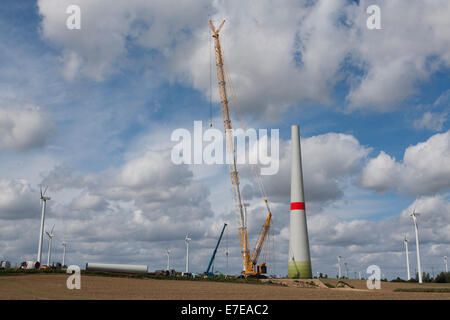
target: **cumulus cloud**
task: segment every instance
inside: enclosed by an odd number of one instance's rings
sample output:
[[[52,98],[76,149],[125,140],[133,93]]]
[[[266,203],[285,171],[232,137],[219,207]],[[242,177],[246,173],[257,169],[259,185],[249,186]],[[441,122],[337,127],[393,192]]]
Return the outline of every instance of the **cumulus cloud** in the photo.
[[[46,186],[51,186],[51,189],[56,190],[71,188],[81,188],[89,182],[88,177],[84,176],[70,167],[66,165],[57,165],[52,169],[48,171],[44,171],[41,173],[42,179],[41,185]]]
[[[116,170],[106,171],[97,175],[94,183],[82,187],[81,192],[70,201],[66,203],[60,201],[58,194],[54,192],[47,216],[47,225],[55,225],[56,241],[68,240],[70,248],[67,255],[71,262],[82,263],[93,261],[148,264],[151,269],[163,268],[165,261],[163,255],[164,247],[171,247],[176,269],[182,268],[184,250],[183,237],[188,231],[192,238],[193,266],[198,269],[207,263],[214,242],[224,221],[232,222],[234,215],[230,214],[212,218],[214,214],[209,207],[208,190],[202,189],[202,185],[188,177],[181,188],[174,188],[175,182],[168,178],[164,188],[157,188],[162,176],[157,175],[145,176],[146,168],[139,165],[140,160],[144,159],[159,168],[160,172],[167,172],[159,166],[172,166],[169,153],[161,159],[152,156],[152,152],[147,151],[130,159]],[[349,221],[337,217],[329,212],[323,212],[308,207],[308,221],[314,270],[328,273],[332,277],[337,254],[343,256],[350,272],[363,271],[366,266],[373,263],[380,265],[385,273],[398,274],[399,267],[403,266],[402,239],[405,233],[411,238],[414,231],[409,215],[414,209],[422,214],[419,219],[419,225],[423,256],[428,262],[436,260],[450,242],[449,229],[450,206],[447,197],[441,196],[421,197],[394,217],[379,221],[356,219]],[[21,252],[24,260],[35,254],[37,237],[39,223],[29,225],[22,220],[19,224],[2,223],[0,236],[6,257],[17,259],[17,252]],[[272,208],[274,213],[277,256],[278,272],[284,273],[288,240],[287,204],[274,203]],[[39,204],[34,194],[21,194],[17,191],[31,189],[25,181],[4,182],[0,184],[16,191],[8,194],[18,194],[19,201],[0,201],[0,211],[9,206],[25,212],[35,212],[39,217]],[[352,136],[333,134],[326,137],[318,136],[315,146],[320,150],[330,144],[350,143],[346,148],[358,150],[361,158],[368,152]],[[229,234],[230,264],[234,273],[239,265],[239,244],[235,235],[236,231],[231,223]],[[138,190],[119,178],[134,163],[145,181]],[[338,162],[346,163],[347,172],[354,172],[362,158],[349,159],[344,158]],[[249,215],[249,223],[254,232],[263,221],[252,212],[263,208],[253,208]],[[26,237],[20,238],[13,236],[25,225],[30,231]],[[35,202],[35,208],[25,209],[18,206],[27,199]],[[226,262],[222,253],[218,256],[217,266],[224,266]],[[55,246],[55,258],[61,254],[61,248]],[[181,166],[179,170],[189,171],[189,167]],[[424,262],[424,270],[429,271],[429,265]],[[166,196],[155,196],[154,192],[160,192]],[[171,200],[158,201],[166,197]],[[308,149],[305,143],[303,151]],[[414,247],[411,242],[411,254]],[[113,188],[118,193],[111,193]]]
[[[359,144],[358,140],[351,135],[336,133],[330,133],[302,139],[301,141],[304,184],[306,201],[323,202],[340,198],[343,194],[342,185],[343,180],[356,174],[362,165],[362,161],[369,153],[370,149]],[[264,177],[263,178],[268,194],[270,194],[273,201],[288,203],[290,192],[290,178],[291,154],[290,141],[280,141],[280,170],[276,175]]]
[[[72,206],[74,209],[81,210],[86,210],[101,211],[106,209],[108,204],[107,203],[103,198],[97,195],[88,193],[89,192],[84,192],[81,194],[72,201]]]
[[[0,151],[10,150],[23,151],[44,146],[48,140],[53,129],[50,114],[39,107],[34,105],[23,105],[25,106],[7,107],[0,107]]]
[[[364,168],[360,178],[361,183],[364,187],[373,189],[379,192],[384,192],[394,187],[400,177],[401,169],[396,160],[385,153],[382,150],[379,155],[375,158],[370,159]]]
[[[188,83],[209,96],[209,32],[207,20],[210,15],[216,21],[227,19],[222,35],[223,45],[229,73],[239,91],[240,104],[245,112],[257,111],[257,115],[272,119],[300,102],[331,103],[330,96],[338,82],[347,80],[350,87],[347,96],[349,110],[368,108],[381,111],[387,111],[400,107],[403,100],[416,92],[416,83],[426,80],[437,70],[450,64],[449,8],[445,0],[415,3],[384,1],[316,1],[286,1],[281,5],[265,0],[257,4],[234,1],[196,2],[178,1],[172,6],[166,1],[152,1],[134,0],[112,5],[107,1],[67,0],[39,0],[38,5],[42,20],[42,36],[60,47],[64,76],[70,80],[80,74],[100,81],[110,74],[126,67],[125,59],[134,59],[127,54],[134,48],[150,49],[145,61],[134,61],[151,72],[163,66],[164,72],[159,79]],[[65,10],[70,3],[81,7],[82,23],[81,30],[68,30],[65,26]],[[377,3],[381,8],[382,30],[369,30],[366,26],[366,7]]]
[[[134,0],[112,4],[106,0],[92,2],[88,0],[66,0],[62,1],[48,0],[38,0],[39,12],[42,16],[42,36],[46,39],[62,48],[62,74],[69,80],[76,78],[80,74],[99,81],[119,70],[121,66],[120,60],[127,54],[128,46],[140,45],[153,50],[162,56],[169,55],[171,51],[178,47],[178,42],[186,42],[192,28],[198,27],[207,15],[205,10],[208,2],[172,1],[172,5],[166,1],[154,1]],[[66,26],[66,20],[69,16],[66,12],[68,5],[79,5],[81,13],[81,30],[69,30]]]
[[[142,156],[131,160],[122,167],[118,175],[119,183],[130,188],[141,189],[144,187],[156,187],[163,190],[169,186],[184,185],[192,178],[192,172],[186,169],[186,167],[173,165],[169,159],[168,152],[169,151],[163,152],[148,151]]]
[[[414,195],[430,195],[450,189],[450,147],[450,146],[450,130],[445,133],[437,134],[431,137],[426,141],[413,146],[408,147],[404,152],[403,161],[400,162],[381,151],[377,158],[369,160],[362,172],[360,178],[360,182],[363,187],[370,188],[382,192],[392,189],[397,188],[401,191]]]
[[[433,131],[441,131],[443,127],[443,124],[446,122],[447,118],[447,114],[445,113],[435,113],[431,112],[427,111],[429,112],[425,112],[421,118],[414,121],[414,127],[418,129],[427,129]]]
[[[29,183],[24,180],[10,180],[0,179],[0,219],[4,219],[13,220],[29,218],[39,218],[39,202],[38,193],[33,190]]]
[[[360,59],[363,75],[353,83],[350,91],[347,97],[350,103],[350,109],[374,108],[381,111],[388,111],[399,107],[402,100],[417,92],[416,82],[426,81],[429,76],[438,69],[440,65],[450,66],[449,45],[450,47],[449,23],[447,18],[450,14],[448,4],[444,1],[425,1],[412,5],[407,2],[377,1],[359,1],[359,10],[365,10],[369,5],[378,4],[381,10],[382,30],[370,30],[354,21],[357,26],[359,44],[352,43],[355,60]],[[362,15],[358,15],[354,17],[358,19]]]

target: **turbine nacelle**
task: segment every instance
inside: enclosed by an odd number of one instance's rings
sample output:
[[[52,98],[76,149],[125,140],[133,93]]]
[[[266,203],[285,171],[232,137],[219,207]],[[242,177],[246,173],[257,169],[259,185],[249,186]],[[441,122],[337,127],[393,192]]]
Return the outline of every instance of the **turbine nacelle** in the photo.
[[[55,226],[54,224],[50,232],[46,231],[45,232],[50,239],[52,239],[54,236],[53,231]]]
[[[51,197],[45,196],[45,194],[48,188],[48,186],[46,187],[45,188],[43,192],[42,187],[40,189],[40,198],[42,201],[46,201],[51,200]]]

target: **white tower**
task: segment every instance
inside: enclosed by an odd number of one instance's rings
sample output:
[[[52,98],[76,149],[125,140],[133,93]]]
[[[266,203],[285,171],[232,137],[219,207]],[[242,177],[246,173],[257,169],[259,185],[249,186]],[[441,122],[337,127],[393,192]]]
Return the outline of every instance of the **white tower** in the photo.
[[[46,201],[50,200],[52,198],[44,196],[46,191],[47,191],[47,186],[43,192],[41,187],[40,192],[40,197],[42,209],[41,214],[41,220],[40,229],[39,240],[37,258],[37,262],[41,263],[42,253],[42,249],[44,230],[45,215],[46,209]]]
[[[415,228],[416,243],[417,259],[418,271],[419,283],[422,283],[422,276],[421,261],[420,257],[419,238],[418,233],[417,216],[421,215],[419,214],[414,211],[411,215],[412,216]]]
[[[304,196],[303,181],[299,127],[295,125],[291,127],[291,146],[292,150],[291,167],[291,194],[290,217],[290,237],[289,246],[288,275],[289,278],[297,278],[308,279],[312,278],[312,273],[308,235]]]
[[[448,272],[448,266],[447,261],[447,259],[448,261],[447,256],[444,256],[445,271],[447,274]]]
[[[406,235],[405,236],[404,240],[406,255],[407,272],[407,280],[409,281],[411,278],[410,271],[409,256],[408,245],[408,241]]]
[[[341,256],[339,256],[337,257],[338,261],[338,279],[342,278],[341,262]]]
[[[62,243],[63,249],[63,254],[62,265],[64,268],[65,264],[66,250],[66,248],[67,242],[63,241]]]
[[[188,236],[187,234],[185,238],[186,248],[186,271],[184,272],[189,273],[189,243],[191,240],[192,239],[188,237]]]
[[[54,224],[53,226],[50,233],[47,231],[45,232],[49,238],[48,254],[47,261],[47,266],[50,266],[51,249],[52,244],[52,240],[54,236],[53,232],[54,228]]]
[[[170,251],[171,253],[170,249],[166,249],[167,261],[167,270],[170,271]]]

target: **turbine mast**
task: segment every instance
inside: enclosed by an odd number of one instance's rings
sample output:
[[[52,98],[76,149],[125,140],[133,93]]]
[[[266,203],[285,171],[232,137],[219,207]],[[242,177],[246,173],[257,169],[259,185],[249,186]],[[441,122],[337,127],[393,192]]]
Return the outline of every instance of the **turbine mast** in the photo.
[[[64,268],[65,264],[66,250],[66,248],[67,242],[65,241],[62,242],[63,250],[63,256],[62,265]]]
[[[342,277],[341,268],[341,256],[336,257],[338,258],[338,278],[340,279]]]
[[[37,262],[41,263],[42,255],[42,250],[44,231],[45,216],[46,208],[46,201],[50,200],[52,198],[44,196],[46,191],[47,191],[47,186],[43,192],[41,186],[40,192],[41,208],[42,206],[41,217],[40,232],[39,236],[39,240],[37,258]]]
[[[405,236],[404,240],[406,255],[407,272],[407,280],[409,281],[411,278],[410,271],[409,256],[408,245],[408,241],[406,235]]]
[[[419,240],[418,231],[417,218],[420,214],[413,211],[413,212],[411,215],[413,219],[415,230],[416,243],[417,259],[418,271],[419,283],[422,283],[422,272],[420,255]]]

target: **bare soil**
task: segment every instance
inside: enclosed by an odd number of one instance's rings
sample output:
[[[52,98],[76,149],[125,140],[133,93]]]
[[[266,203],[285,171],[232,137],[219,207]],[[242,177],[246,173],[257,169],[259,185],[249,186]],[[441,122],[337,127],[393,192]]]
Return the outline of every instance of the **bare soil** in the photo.
[[[174,280],[140,279],[82,275],[80,290],[70,290],[65,286],[68,275],[60,274],[33,274],[31,275],[16,275],[0,277],[0,299],[7,299],[146,299],[174,299],[181,300],[185,299],[202,300],[209,299],[228,300],[235,299],[239,300],[266,299],[274,300],[278,299],[289,300],[306,299],[321,300],[336,299],[340,300],[357,299],[395,299],[429,299],[450,300],[450,293],[394,292],[395,288],[450,288],[450,284],[431,284],[399,283],[381,282],[381,290],[368,290],[365,281],[359,280],[346,280],[344,281],[355,288],[328,288],[320,284],[319,280],[313,281],[315,285],[308,284],[311,280],[301,284],[290,279],[281,279],[276,281],[284,283],[279,285],[230,283],[202,281]],[[335,286],[337,283],[337,279],[326,279],[322,281]]]

